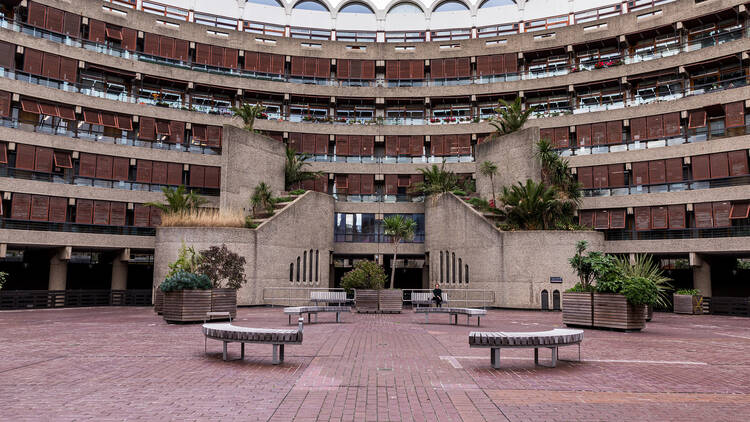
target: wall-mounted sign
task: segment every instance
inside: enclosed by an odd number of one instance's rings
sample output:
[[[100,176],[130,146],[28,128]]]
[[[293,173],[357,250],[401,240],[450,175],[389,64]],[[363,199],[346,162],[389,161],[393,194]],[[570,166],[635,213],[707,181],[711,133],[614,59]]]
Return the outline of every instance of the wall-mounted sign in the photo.
[[[563,281],[562,277],[550,277],[550,283],[562,283]]]

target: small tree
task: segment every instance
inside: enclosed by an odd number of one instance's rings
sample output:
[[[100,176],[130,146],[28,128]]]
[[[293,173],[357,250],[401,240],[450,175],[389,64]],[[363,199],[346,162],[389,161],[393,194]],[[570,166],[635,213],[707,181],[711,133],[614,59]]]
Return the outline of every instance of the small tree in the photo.
[[[144,205],[156,207],[166,214],[180,213],[182,212],[191,211],[206,203],[206,200],[192,191],[188,192],[183,184],[176,188],[164,187],[162,189],[166,203],[150,202]]]
[[[187,247],[184,240],[178,252],[178,258],[172,263],[168,264],[170,270],[167,276],[167,278],[171,277],[178,272],[197,273],[202,259],[201,255],[195,251],[193,247]]]
[[[311,165],[306,161],[312,157],[312,155],[308,153],[303,153],[299,154],[292,148],[287,147],[286,150],[285,175],[285,183],[287,191],[300,182],[307,180],[313,180],[323,175],[321,171],[316,172],[306,171],[305,168]]]
[[[494,206],[494,202],[496,197],[495,193],[494,178],[498,171],[498,167],[494,162],[490,161],[484,161],[480,166],[480,174],[486,177],[489,177],[491,182],[492,196],[492,200],[490,205]]]
[[[460,187],[457,176],[452,172],[444,169],[445,163],[444,161],[440,167],[434,164],[430,167],[426,168],[419,168],[418,171],[423,175],[424,181],[416,183],[411,189],[412,192],[418,193],[427,196],[443,193],[450,192]]]
[[[348,272],[342,277],[341,286],[350,292],[354,289],[370,289],[379,290],[383,288],[387,277],[383,267],[372,261],[366,260],[361,260],[355,265],[354,269]]]
[[[259,104],[252,105],[248,103],[244,103],[239,107],[231,107],[230,109],[235,117],[238,117],[242,119],[244,124],[244,129],[254,133],[254,123],[256,118],[261,116],[266,107]]]
[[[252,212],[254,217],[258,215],[260,210],[264,210],[268,214],[272,214],[274,210],[274,204],[273,195],[269,186],[264,182],[260,182],[254,189],[251,199]]]
[[[207,249],[200,252],[202,258],[198,268],[198,272],[207,276],[211,281],[214,288],[219,288],[224,287],[232,289],[240,289],[247,281],[245,277],[244,266],[247,263],[245,258],[229,250],[225,244],[220,247],[216,246],[212,246]]]
[[[490,121],[489,123],[496,128],[496,135],[506,135],[520,130],[524,125],[535,108],[531,107],[524,111],[521,105],[521,98],[517,97],[514,102],[511,103],[501,99],[499,101],[499,106],[495,110],[498,116],[494,121]]]
[[[392,269],[390,283],[390,289],[394,288],[395,272],[395,267],[397,256],[399,243],[403,240],[411,240],[415,233],[417,225],[415,221],[400,214],[395,215],[384,218],[385,235],[390,236],[394,249],[393,259],[391,265]]]

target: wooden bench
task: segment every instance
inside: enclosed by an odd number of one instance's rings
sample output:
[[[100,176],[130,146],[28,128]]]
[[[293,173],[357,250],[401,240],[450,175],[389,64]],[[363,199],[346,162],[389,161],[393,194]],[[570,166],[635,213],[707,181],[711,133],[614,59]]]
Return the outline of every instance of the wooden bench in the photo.
[[[449,321],[452,316],[454,321],[450,324],[458,324],[458,315],[463,314],[467,316],[467,325],[469,325],[471,317],[477,317],[477,326],[480,326],[480,317],[486,315],[486,310],[474,308],[462,308],[440,307],[419,307],[415,309],[415,313],[425,313],[425,323],[429,323],[429,314],[434,313],[440,313],[449,314]]]
[[[228,343],[237,342],[241,343],[241,360],[244,359],[245,351],[245,343],[273,344],[273,353],[272,364],[277,365],[284,361],[284,346],[287,344],[301,344],[303,339],[303,318],[298,318],[298,327],[296,330],[286,329],[275,329],[255,328],[235,326],[230,323],[209,323],[203,324],[202,328],[205,338],[209,338],[223,342],[223,360],[227,361],[227,347]]]
[[[302,306],[300,307],[288,307],[284,308],[284,313],[288,315],[289,322],[287,323],[291,325],[291,316],[296,314],[299,318],[303,314],[307,314],[308,322],[309,324],[311,321],[311,315],[315,315],[315,321],[317,324],[317,314],[320,313],[327,312],[336,313],[336,321],[337,323],[341,322],[340,314],[345,312],[347,313],[351,312],[351,307],[347,306]]]
[[[329,303],[344,304],[348,302],[345,291],[310,291],[310,301],[315,304],[322,303]]]
[[[542,366],[556,367],[558,352],[558,347],[578,344],[579,352],[579,362],[580,360],[580,344],[583,339],[583,330],[577,329],[554,329],[549,331],[537,332],[471,332],[469,335],[469,343],[470,347],[491,348],[491,364],[493,368],[500,369],[500,348],[534,348],[534,360],[535,364],[539,364],[538,353],[538,348],[548,348],[552,351],[551,358],[551,364]]]
[[[211,312],[206,312],[206,316],[204,319],[204,323],[205,323],[212,320],[228,320],[231,324],[232,318],[231,313],[229,312],[224,312],[226,311],[221,312],[209,311]]]
[[[421,292],[412,292],[411,298],[411,302],[414,307],[415,304],[418,308],[420,305],[429,306],[434,302],[432,299],[434,295],[430,292],[429,293]],[[447,293],[442,293],[441,296],[443,305],[449,303]]]

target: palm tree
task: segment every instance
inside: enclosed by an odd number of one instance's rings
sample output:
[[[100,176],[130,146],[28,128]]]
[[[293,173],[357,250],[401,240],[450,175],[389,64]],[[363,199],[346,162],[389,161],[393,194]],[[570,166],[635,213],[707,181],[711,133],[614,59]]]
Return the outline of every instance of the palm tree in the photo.
[[[494,162],[490,161],[484,161],[480,166],[480,174],[486,177],[489,177],[491,181],[492,197],[491,204],[494,208],[494,203],[496,195],[495,194],[494,177],[498,171],[498,167]]]
[[[155,202],[148,202],[144,205],[156,207],[166,214],[179,213],[193,210],[206,203],[205,199],[201,197],[193,191],[188,192],[183,184],[176,188],[164,187],[162,189],[166,202],[166,204]]]
[[[568,160],[560,156],[552,147],[551,143],[545,139],[541,139],[537,142],[535,156],[540,161],[542,168],[541,174],[542,182],[557,187],[558,191],[562,198],[572,201],[579,205],[582,195],[581,190],[581,186],[574,178],[569,166]]]
[[[497,123],[490,121],[489,123],[496,128],[496,133],[498,136],[510,134],[521,129],[528,119],[534,108],[530,106],[526,111],[522,110],[521,102],[521,98],[517,97],[514,102],[511,103],[501,99],[499,101],[499,106],[495,110],[499,117],[496,119]]]
[[[459,187],[458,177],[452,172],[444,169],[445,162],[439,167],[434,164],[428,168],[419,168],[418,171],[424,176],[424,181],[416,183],[411,189],[412,192],[418,193],[427,196],[453,191]]]
[[[303,153],[299,154],[292,148],[287,147],[286,150],[285,175],[285,181],[286,189],[288,190],[296,184],[305,180],[313,180],[322,176],[322,172],[318,171],[316,172],[304,171],[305,168],[311,164],[305,162],[313,156],[308,153]]]
[[[390,282],[390,289],[394,288],[395,271],[395,267],[399,243],[403,240],[407,241],[412,239],[415,233],[417,225],[415,221],[402,215],[396,214],[383,219],[385,235],[390,236],[392,242],[394,246],[394,250],[393,259],[391,264],[392,270]]]
[[[261,116],[266,107],[259,104],[252,105],[248,103],[244,103],[239,107],[231,107],[230,109],[235,117],[238,117],[242,119],[244,123],[244,128],[252,133],[254,130],[254,123],[256,118]]]
[[[267,214],[272,214],[274,209],[274,202],[272,193],[270,187],[264,182],[260,182],[254,189],[253,195],[251,197],[252,212],[254,217],[258,215],[258,210],[263,209]]]
[[[556,188],[528,179],[525,185],[520,182],[516,185],[503,187],[501,198],[504,208],[501,213],[507,220],[508,224],[523,230],[538,230],[553,227],[557,217],[556,213],[560,207],[556,198],[557,192]]]

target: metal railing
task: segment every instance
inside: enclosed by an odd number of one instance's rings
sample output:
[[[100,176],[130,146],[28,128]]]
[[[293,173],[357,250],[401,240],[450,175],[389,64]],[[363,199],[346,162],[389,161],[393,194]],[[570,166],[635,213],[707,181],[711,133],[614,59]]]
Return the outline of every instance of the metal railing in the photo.
[[[86,224],[67,222],[63,223],[53,222],[21,220],[4,218],[0,220],[0,229],[30,230],[37,231],[49,231],[78,233],[99,234],[142,236],[155,236],[155,227],[128,226],[117,226],[93,224]]]
[[[372,233],[340,233],[334,232],[334,242],[357,243],[391,243],[391,237],[382,232]],[[424,243],[425,239],[425,232],[418,232],[414,234],[413,238],[407,241],[402,239],[401,243]]]
[[[314,291],[336,291],[340,292],[345,290],[340,288],[292,287],[263,287],[263,303],[272,306],[302,306],[310,303],[310,293]],[[495,302],[495,292],[490,290],[476,289],[442,289],[444,293],[448,293],[449,306],[472,307],[483,307],[492,306]],[[430,293],[431,289],[403,289],[403,302],[406,304],[411,304],[411,298],[413,293],[417,292]],[[347,299],[354,301],[354,296],[347,293]]]
[[[631,229],[612,229],[603,231],[606,241],[633,240],[662,240],[685,239],[715,238],[736,237],[746,237],[750,236],[750,226],[734,226],[730,227],[706,228],[666,229],[657,229],[640,231]]]
[[[262,296],[262,300],[264,304],[274,306],[300,306],[310,304],[310,293],[315,291],[332,292],[339,292],[346,291],[342,288],[307,287],[300,287],[291,286],[287,287],[263,287]],[[347,299],[353,300],[353,296],[347,295]]]
[[[588,188],[582,190],[583,197],[600,197],[626,195],[648,193],[675,192],[679,192],[689,190],[695,190],[737,186],[741,186],[750,184],[750,175],[743,175],[717,179],[695,180],[696,181],[687,180],[676,182],[659,183],[616,187]]]
[[[454,307],[479,307],[483,308],[491,306],[495,303],[495,292],[491,290],[477,289],[451,289],[442,288],[442,292],[448,294],[448,302],[445,306]],[[413,293],[431,293],[432,289],[403,289],[403,299],[404,303],[411,304]]]
[[[114,290],[103,290],[0,290],[0,309],[23,309],[46,308],[104,306],[151,306],[152,289]]]

